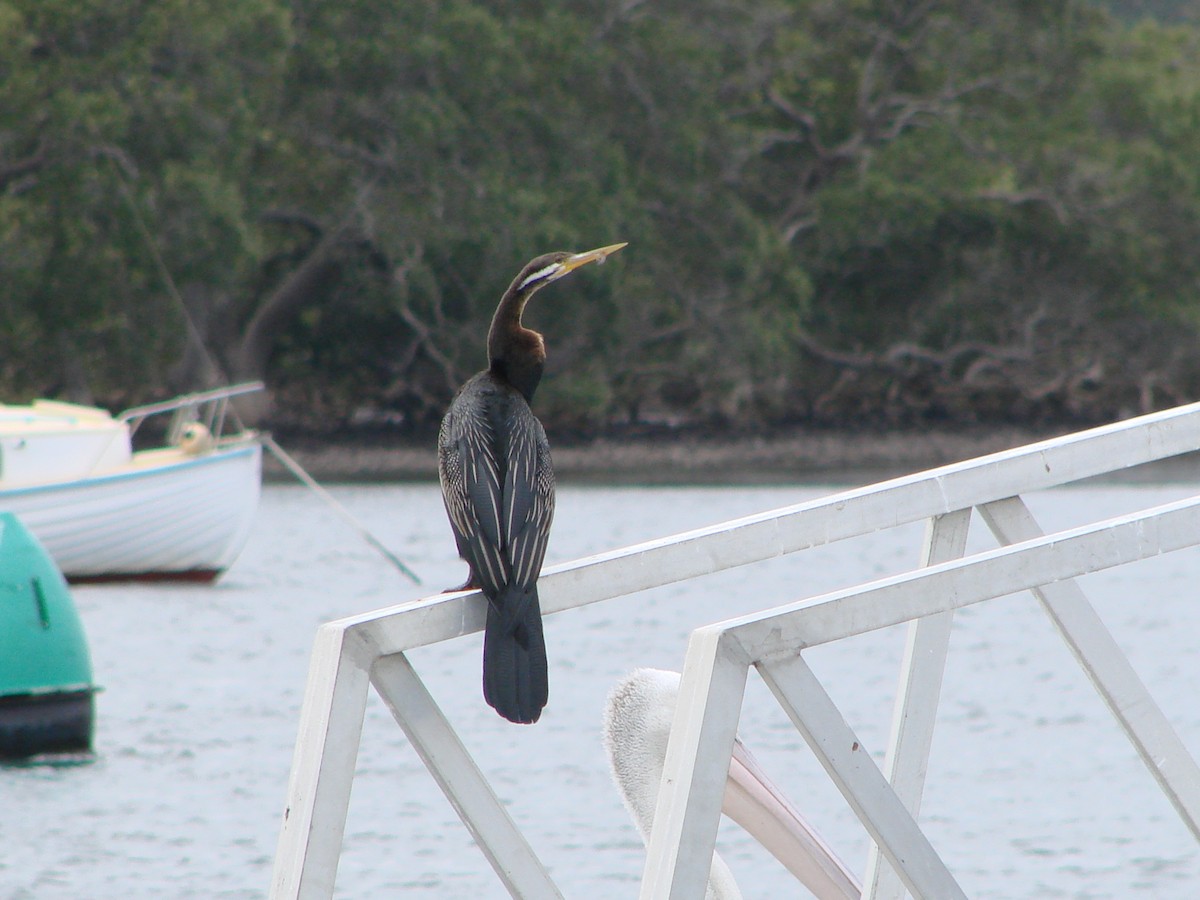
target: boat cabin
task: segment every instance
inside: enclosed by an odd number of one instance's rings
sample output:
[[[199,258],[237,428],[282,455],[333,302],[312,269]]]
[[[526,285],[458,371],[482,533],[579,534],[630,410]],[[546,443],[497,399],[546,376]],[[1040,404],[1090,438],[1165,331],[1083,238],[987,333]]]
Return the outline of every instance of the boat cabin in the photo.
[[[106,410],[58,401],[38,400],[29,405],[0,405],[0,481],[6,488],[80,478],[129,464],[132,452],[129,428],[125,421],[114,419]]]

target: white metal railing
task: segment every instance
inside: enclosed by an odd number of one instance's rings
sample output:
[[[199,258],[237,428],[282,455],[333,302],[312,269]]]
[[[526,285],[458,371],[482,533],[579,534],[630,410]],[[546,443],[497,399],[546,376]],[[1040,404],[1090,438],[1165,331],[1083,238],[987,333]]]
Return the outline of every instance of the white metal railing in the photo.
[[[1076,576],[1200,544],[1200,496],[1183,501],[959,559],[695,630],[689,642],[642,887],[641,897],[702,897],[717,829],[723,787],[749,666],[754,665],[909,891],[916,897],[948,899],[966,896],[915,821],[912,794],[919,798],[920,785],[893,783],[877,767],[803,657],[811,647],[905,622],[924,623],[963,607],[1024,590],[1032,589],[1189,829],[1200,840],[1200,771],[1074,582]],[[983,506],[984,515],[998,536],[1036,527],[1019,497]],[[908,694],[909,705],[900,714],[932,716],[938,693]],[[906,777],[912,780],[928,756],[927,742],[913,751]],[[909,653],[909,663],[922,658]]]
[[[120,421],[128,423],[130,435],[137,431],[145,419],[151,416],[170,412],[174,413],[168,431],[168,442],[173,443],[178,441],[180,429],[190,421],[199,420],[207,427],[215,439],[219,441],[222,436],[230,400],[235,397],[264,390],[266,385],[260,381],[252,381],[215,389],[183,395],[168,400],[127,409],[117,417]]]
[[[677,774],[673,790],[662,792],[641,896],[702,896],[721,803],[700,786],[699,774],[726,766],[749,665],[756,665],[893,865],[903,858],[899,880],[873,856],[868,868],[867,894],[895,897],[902,881],[919,896],[954,897],[962,893],[915,823],[953,608],[1014,591],[1033,588],[1191,830],[1200,838],[1200,771],[1073,581],[1061,579],[1200,541],[1200,517],[1193,502],[1043,538],[1019,495],[1200,449],[1200,404],[1192,404],[548,568],[538,582],[545,615],[920,520],[930,520],[921,565],[915,572],[822,598],[812,614],[804,603],[701,629],[692,637],[667,767]],[[272,880],[271,898],[324,898],[332,895],[369,686],[373,684],[509,892],[521,898],[560,897],[557,888],[411,665],[404,651],[482,630],[485,602],[479,592],[440,595],[328,623],[317,631]],[[912,621],[886,768],[894,788],[857,743],[799,652],[812,644],[903,621]],[[1016,546],[960,560],[972,508],[978,508],[1001,542]],[[773,615],[792,642],[786,648],[769,637]]]

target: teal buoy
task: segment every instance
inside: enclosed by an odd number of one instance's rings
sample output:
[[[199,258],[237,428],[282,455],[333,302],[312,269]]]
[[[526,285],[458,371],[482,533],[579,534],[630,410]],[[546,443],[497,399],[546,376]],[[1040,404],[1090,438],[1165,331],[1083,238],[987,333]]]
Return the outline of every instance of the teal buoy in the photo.
[[[95,686],[86,636],[65,579],[44,548],[13,513],[0,513],[0,760],[18,760],[42,754],[90,751],[92,741]]]

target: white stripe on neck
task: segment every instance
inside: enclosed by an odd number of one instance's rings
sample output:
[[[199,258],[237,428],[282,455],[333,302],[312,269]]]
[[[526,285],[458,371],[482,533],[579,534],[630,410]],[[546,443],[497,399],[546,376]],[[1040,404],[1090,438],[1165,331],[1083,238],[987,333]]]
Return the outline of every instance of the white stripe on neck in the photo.
[[[550,275],[562,265],[556,262],[549,265],[527,276],[518,286],[518,290],[523,290],[532,283]]]

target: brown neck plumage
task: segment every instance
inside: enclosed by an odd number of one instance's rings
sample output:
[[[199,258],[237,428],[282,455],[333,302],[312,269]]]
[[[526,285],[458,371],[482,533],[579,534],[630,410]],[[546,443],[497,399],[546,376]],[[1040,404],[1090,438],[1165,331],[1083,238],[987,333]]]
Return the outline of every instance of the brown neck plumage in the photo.
[[[506,380],[530,402],[541,377],[546,356],[544,340],[540,334],[523,326],[521,321],[522,313],[533,291],[519,289],[515,282],[502,298],[494,315],[488,337],[489,368],[495,375]]]

